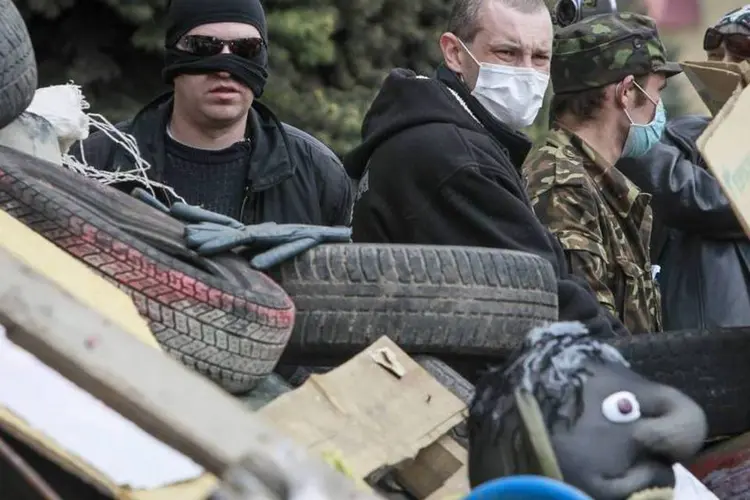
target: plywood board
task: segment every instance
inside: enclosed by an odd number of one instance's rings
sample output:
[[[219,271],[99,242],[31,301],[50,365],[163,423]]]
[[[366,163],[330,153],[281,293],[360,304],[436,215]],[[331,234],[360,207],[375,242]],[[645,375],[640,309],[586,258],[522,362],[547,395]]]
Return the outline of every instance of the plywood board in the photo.
[[[186,455],[213,474],[220,474],[233,464],[249,457],[262,466],[261,475],[272,472],[284,478],[289,488],[299,491],[310,488],[332,498],[375,499],[371,493],[358,490],[352,482],[272,428],[215,385],[127,332],[99,312],[89,307],[57,283],[4,249],[0,248],[0,322],[6,327],[9,339],[158,439]]]

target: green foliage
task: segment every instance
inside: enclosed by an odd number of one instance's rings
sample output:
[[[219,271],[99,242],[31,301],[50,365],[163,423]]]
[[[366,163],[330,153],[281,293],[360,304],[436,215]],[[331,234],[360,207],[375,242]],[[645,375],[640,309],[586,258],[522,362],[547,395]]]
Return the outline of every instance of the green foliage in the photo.
[[[438,39],[446,24],[452,0],[265,0],[270,40],[270,80],[262,99],[284,120],[317,136],[339,153],[345,152],[358,143],[363,116],[387,72],[394,67],[408,67],[422,74],[431,74],[440,59]],[[40,68],[40,86],[73,81],[81,85],[94,110],[115,121],[127,118],[158,94],[169,89],[161,81],[165,0],[15,0],[29,24]],[[544,132],[548,121],[546,105],[530,133],[535,137]]]

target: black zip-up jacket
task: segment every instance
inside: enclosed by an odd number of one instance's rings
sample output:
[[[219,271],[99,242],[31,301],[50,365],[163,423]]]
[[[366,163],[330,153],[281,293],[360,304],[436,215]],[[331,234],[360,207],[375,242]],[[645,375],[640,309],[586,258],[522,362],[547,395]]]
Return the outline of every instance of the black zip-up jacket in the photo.
[[[258,101],[254,101],[249,115],[247,135],[252,142],[245,196],[241,218],[244,224],[256,224],[264,222],[307,224],[330,226],[350,224],[353,192],[351,182],[335,154],[322,143],[310,135],[278,120],[272,112]],[[118,124],[117,128],[134,136],[142,157],[152,166],[147,172],[151,179],[161,182],[166,159],[164,139],[172,108],[172,93],[167,93],[152,101],[131,120]],[[85,158],[88,165],[104,171],[126,171],[135,167],[132,157],[99,130],[83,141]],[[122,183],[113,186],[130,193],[136,185],[129,183]],[[80,159],[80,147],[75,143],[70,153]],[[158,196],[169,203],[169,194],[157,189]]]
[[[361,181],[354,208],[353,239],[358,242],[476,246],[522,251],[542,256],[551,262],[559,278],[558,285],[560,320],[577,320],[586,324],[592,333],[604,337],[628,333],[621,323],[601,308],[587,284],[570,275],[559,242],[539,221],[532,210],[520,169],[531,145],[527,137],[494,120],[450,70],[441,66],[436,79],[418,77],[410,70],[396,69],[390,73],[367,114],[363,126],[363,143],[343,159],[349,175]]]
[[[673,330],[741,326],[750,325],[750,242],[717,180],[709,171],[695,143],[710,121],[707,117],[687,116],[668,121],[662,141],[641,158],[620,160],[616,167],[647,193],[652,194],[655,222],[652,240],[652,260],[662,267],[658,279],[661,287],[665,329]]]

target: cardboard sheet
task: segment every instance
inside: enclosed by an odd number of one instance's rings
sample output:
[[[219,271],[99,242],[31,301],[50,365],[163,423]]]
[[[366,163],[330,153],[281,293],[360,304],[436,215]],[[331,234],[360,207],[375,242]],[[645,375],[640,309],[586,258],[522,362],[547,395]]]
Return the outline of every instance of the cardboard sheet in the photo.
[[[382,338],[343,365],[325,375],[312,375],[303,386],[294,391],[281,396],[259,411],[273,426],[313,452],[322,453],[337,453],[344,457],[347,466],[356,477],[364,477],[383,466],[397,464],[406,459],[415,457],[419,451],[434,442],[466,417],[465,404],[444,387],[386,336]]]
[[[734,94],[727,102],[697,141],[698,148],[712,172],[719,182],[725,194],[730,201],[746,233],[750,236],[750,144],[746,136],[748,115],[750,117],[750,93],[746,88],[742,92]]]
[[[445,435],[436,442],[420,451],[415,460],[408,460],[396,468],[395,479],[416,498],[431,500],[449,500],[453,498],[463,499],[470,491],[468,479],[468,451],[449,435]]]
[[[685,74],[711,113],[715,116],[738,89],[744,88],[750,79],[750,64],[744,62],[740,64],[709,61],[701,61],[699,62],[685,62],[681,63]]]
[[[470,490],[470,488],[468,477],[468,466],[464,465],[439,489],[429,496],[426,500],[461,500],[466,497]]]

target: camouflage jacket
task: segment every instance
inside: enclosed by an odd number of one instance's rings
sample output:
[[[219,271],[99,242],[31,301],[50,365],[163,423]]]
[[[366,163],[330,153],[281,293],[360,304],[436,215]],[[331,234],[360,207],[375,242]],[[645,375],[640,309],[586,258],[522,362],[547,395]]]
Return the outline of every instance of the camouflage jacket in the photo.
[[[571,272],[587,280],[601,304],[619,318],[631,333],[662,331],[660,291],[652,276],[649,249],[653,218],[649,204],[651,196],[642,192],[619,171],[602,158],[576,135],[556,125],[549,131],[544,145],[529,155],[524,165],[528,191],[537,216],[559,239],[567,256]]]

